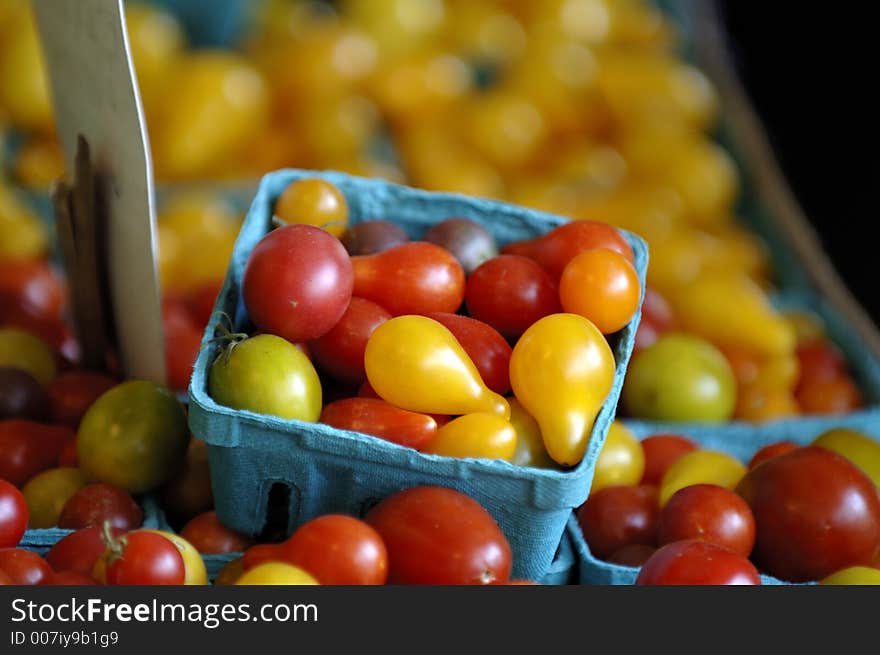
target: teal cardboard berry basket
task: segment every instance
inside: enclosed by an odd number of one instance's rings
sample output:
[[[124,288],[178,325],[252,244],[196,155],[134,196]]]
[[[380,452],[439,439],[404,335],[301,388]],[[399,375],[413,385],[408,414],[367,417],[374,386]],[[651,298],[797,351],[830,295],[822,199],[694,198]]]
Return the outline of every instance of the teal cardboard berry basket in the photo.
[[[258,241],[271,230],[274,201],[291,182],[306,177],[320,177],[338,186],[348,201],[352,223],[374,218],[391,219],[416,239],[431,225],[451,216],[465,216],[486,226],[501,244],[538,236],[565,222],[563,218],[503,203],[451,194],[431,193],[393,184],[331,172],[284,170],[264,176],[237,240],[225,283],[216,303],[191,380],[189,421],[193,434],[207,443],[216,508],[221,521],[233,529],[253,536],[262,533],[276,516],[287,534],[304,522],[319,515],[338,512],[360,517],[378,501],[402,489],[420,485],[437,485],[453,488],[474,498],[492,514],[512,545],[514,577],[540,580],[549,569],[562,538],[569,515],[588,495],[596,459],[612,421],[641,313],[610,340],[617,365],[613,387],[595,422],[585,456],[577,466],[565,471],[520,467],[499,460],[459,459],[424,454],[374,437],[321,424],[282,419],[221,406],[208,395],[208,372],[220,349],[212,340],[224,314],[233,317],[236,331],[250,328],[240,296],[242,274],[249,254]],[[643,287],[647,263],[647,247],[638,236],[626,234],[635,252],[635,264]]]

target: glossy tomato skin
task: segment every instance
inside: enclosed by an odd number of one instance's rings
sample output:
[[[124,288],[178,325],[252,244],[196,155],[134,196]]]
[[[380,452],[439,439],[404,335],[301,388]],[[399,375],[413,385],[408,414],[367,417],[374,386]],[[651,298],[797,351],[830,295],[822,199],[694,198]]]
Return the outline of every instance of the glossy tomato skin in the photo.
[[[59,519],[59,527],[76,530],[92,526],[103,526],[105,521],[109,521],[111,527],[126,531],[135,529],[143,523],[143,510],[125,490],[108,484],[98,483],[85,486],[74,494],[65,505]]]
[[[559,281],[559,295],[564,311],[581,315],[593,322],[603,334],[613,334],[628,324],[637,310],[641,299],[641,287],[637,272],[631,263],[622,254],[603,248],[581,252],[567,264]]]
[[[487,387],[493,391],[503,395],[510,391],[509,365],[512,349],[502,335],[488,324],[473,318],[450,313],[436,312],[427,314],[428,317],[441,323],[450,331],[474,363]]]
[[[52,574],[52,569],[44,559],[35,553],[21,548],[1,548],[0,553],[0,571],[8,575],[14,585],[36,585],[40,583]]]
[[[352,297],[348,307],[337,324],[321,337],[309,343],[309,350],[313,360],[321,371],[339,381],[352,384],[361,384],[366,378],[364,363],[364,353],[367,342],[374,329],[391,318],[391,314],[375,302],[360,297]]]
[[[372,300],[383,307],[394,316],[409,314],[425,314],[431,312],[457,312],[464,297],[465,275],[461,266],[451,253],[437,245],[425,242],[408,242],[373,255],[351,257],[354,274],[354,295]]]
[[[619,485],[604,488],[591,495],[577,511],[577,519],[592,554],[598,558],[605,560],[625,546],[639,544],[653,547],[656,543],[657,523],[659,512],[658,500],[656,487],[647,485],[635,486]]]
[[[756,542],[753,558],[768,573],[786,581],[799,582],[820,579],[848,566],[871,564],[880,554],[880,500],[876,487],[864,473],[842,456],[812,445],[774,457],[748,472],[735,489],[752,508],[756,523]]]
[[[385,544],[376,530],[362,521],[349,516],[328,514],[309,521],[298,528],[279,548],[284,562],[294,565],[308,572],[322,585],[382,585],[388,580],[388,554]]]
[[[9,367],[0,367],[0,420],[11,418],[21,418],[42,421],[48,412],[49,402],[45,389],[33,376],[23,370]]]
[[[31,478],[38,473],[54,466],[62,449],[71,441],[75,440],[75,433],[69,428],[62,426],[52,426],[21,419],[0,420],[0,479],[4,479],[16,486],[21,487]]]
[[[594,221],[582,220],[567,223],[540,237],[530,240],[509,244],[502,249],[502,253],[528,257],[539,263],[556,281],[560,278],[565,267],[574,257],[583,251],[600,248],[606,248],[617,252],[625,257],[631,264],[635,261],[632,248],[622,234],[610,225]]]
[[[39,584],[47,586],[90,586],[98,584],[90,575],[74,571],[64,571],[62,572],[53,572],[41,582]]]
[[[245,267],[242,283],[242,293],[245,305],[252,321],[262,331],[282,337],[293,343],[315,339],[329,331],[340,319],[351,299],[354,280],[351,262],[341,243],[334,237],[320,228],[303,224],[294,224],[275,229],[260,241],[252,251]]]
[[[543,317],[562,311],[557,287],[551,276],[534,261],[525,257],[513,255],[501,255],[482,264],[468,277],[465,299],[469,315],[491,326],[508,339],[516,339],[530,326]]]
[[[437,421],[429,415],[400,409],[381,399],[365,398],[345,398],[326,405],[322,411],[320,422],[337,428],[365,433],[411,448],[420,449],[427,445],[437,434]]]
[[[386,545],[389,557],[389,584],[503,584],[509,580],[511,565],[511,549],[505,537],[494,520],[481,505],[466,495],[443,487],[421,486],[402,491],[380,502],[369,511],[365,519],[379,533]]]
[[[48,385],[48,392],[51,405],[51,415],[53,422],[63,424],[75,429],[79,424],[84,414],[96,399],[118,383],[112,378],[99,372],[84,371],[69,371],[61,373]]]
[[[185,566],[183,557],[177,547],[170,541],[156,532],[144,531],[133,531],[121,537],[122,551],[118,554],[112,554],[107,558],[106,571],[107,583],[113,585],[183,585],[185,580]]]
[[[667,469],[682,456],[697,449],[696,443],[684,436],[673,434],[658,434],[647,437],[641,441],[645,462],[642,484],[648,484],[659,485]]]
[[[643,564],[636,581],[636,585],[761,585],[759,572],[750,561],[741,555],[721,546],[707,542],[695,540],[684,540],[665,545],[659,549]]]
[[[389,221],[379,219],[375,220],[363,221],[349,227],[340,239],[350,256],[372,255],[384,251],[408,241],[408,236],[404,230]]]
[[[95,564],[99,557],[105,552],[106,546],[102,536],[102,527],[98,525],[79,529],[62,538],[50,549],[44,558],[55,572],[75,572],[87,576],[91,576]],[[115,538],[120,536],[125,532],[116,528],[110,528],[111,533]]]
[[[741,497],[729,489],[714,484],[695,484],[679,490],[667,501],[659,515],[657,526],[657,543],[661,546],[672,542],[693,539],[715,543],[747,557],[751,554],[755,540],[755,522],[750,508]]]
[[[20,490],[6,480],[0,479],[0,548],[14,547],[18,544],[27,528],[29,515],[28,508],[24,497]]]
[[[800,447],[798,444],[788,441],[782,441],[770,444],[761,448],[753,455],[748,464],[748,468],[752,469],[771,458],[794,450]]]
[[[460,217],[447,219],[432,226],[423,236],[423,240],[439,245],[454,255],[468,275],[480,265],[498,254],[498,247],[494,238],[488,230],[478,223],[469,219]]]
[[[253,543],[252,539],[228,528],[219,521],[216,512],[212,510],[198,515],[193,518],[182,528],[180,535],[190,543],[201,554],[221,554],[233,552],[242,552],[248,549]]]

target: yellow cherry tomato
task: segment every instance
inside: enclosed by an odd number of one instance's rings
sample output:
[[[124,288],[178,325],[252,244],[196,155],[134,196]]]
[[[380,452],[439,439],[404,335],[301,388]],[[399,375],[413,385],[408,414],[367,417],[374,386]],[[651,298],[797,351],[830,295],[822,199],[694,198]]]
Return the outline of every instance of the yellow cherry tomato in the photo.
[[[520,337],[513,350],[510,362],[510,377],[514,395],[539,424],[548,453],[557,463],[570,466],[576,465],[583,458],[594,422],[612,387],[615,369],[614,357],[604,336],[589,320],[575,314],[553,314],[537,321]]]
[[[47,384],[56,376],[56,365],[54,356],[48,345],[40,339],[26,331],[15,328],[0,329],[0,366],[22,369],[30,374],[43,385]]]
[[[443,32],[447,18],[444,0],[344,0],[341,4],[341,12],[352,24],[368,33],[375,41],[383,59],[397,58],[406,53],[437,40]]]
[[[827,431],[814,440],[813,445],[830,450],[848,459],[865,473],[876,485],[880,488],[880,443],[866,435],[855,430],[840,428]]]
[[[62,467],[47,470],[40,473],[29,480],[22,489],[29,511],[28,527],[32,529],[50,528],[58,525],[58,521],[65,504],[76,492],[87,484],[85,477],[78,468]]]
[[[507,419],[510,415],[509,405],[503,397],[487,388],[474,364],[449,330],[438,322],[423,316],[406,315],[392,318],[375,329],[368,340],[365,352],[365,369],[370,384],[381,398],[400,408],[422,413],[453,415],[487,412]]]
[[[16,181],[32,189],[43,190],[49,189],[52,183],[63,176],[65,171],[65,165],[60,147],[55,139],[43,138],[37,138],[26,141],[15,155],[14,168],[14,173]]]
[[[0,38],[0,112],[8,115],[12,124],[29,131],[52,132],[53,120],[49,83],[35,20],[29,7],[26,3],[21,10],[14,11]]]
[[[150,529],[145,529],[144,531],[161,535],[173,543],[180,553],[183,559],[185,570],[185,574],[184,585],[208,585],[208,579],[206,567],[201,555],[192,544],[182,537],[176,534],[166,531]]]
[[[287,224],[307,224],[321,227],[339,239],[348,227],[348,205],[344,195],[336,186],[319,178],[306,178],[291,183],[280,195],[274,207],[274,214]]]
[[[642,478],[645,466],[645,456],[641,443],[630,430],[617,420],[610,427],[601,451],[597,459],[590,493],[592,494],[604,488],[619,485],[637,485]]]
[[[737,398],[737,403],[734,416],[738,419],[757,423],[797,416],[801,413],[799,406],[791,390],[783,388],[769,388],[759,384],[742,386],[738,391]]]
[[[732,490],[747,472],[746,467],[735,458],[725,453],[706,450],[697,450],[686,454],[677,460],[668,468],[661,481],[659,492],[659,502],[662,507],[678,490],[696,484],[715,484]]]
[[[853,566],[841,570],[831,574],[819,582],[823,585],[880,585],[880,569],[864,566]]]
[[[523,94],[502,90],[497,90],[474,97],[465,112],[463,126],[468,143],[492,164],[502,169],[514,169],[527,165],[539,154],[548,135],[545,118],[534,103]]]
[[[311,575],[299,567],[279,562],[267,562],[256,566],[245,572],[235,581],[234,585],[319,585],[318,581]]]
[[[517,443],[517,432],[508,421],[494,414],[482,413],[474,413],[459,417],[442,426],[422,452],[450,457],[499,459],[511,461],[516,451]]]
[[[537,421],[528,413],[519,401],[514,398],[508,398],[511,412],[510,423],[516,432],[517,437],[516,444],[516,450],[511,461],[515,464],[521,466],[529,466],[543,468],[553,468],[555,463],[547,452]]]
[[[185,43],[185,36],[181,26],[172,14],[156,7],[143,3],[127,3],[125,14],[129,46],[148,120],[152,116],[157,104],[168,101],[163,92],[163,83],[178,58],[182,55]]]

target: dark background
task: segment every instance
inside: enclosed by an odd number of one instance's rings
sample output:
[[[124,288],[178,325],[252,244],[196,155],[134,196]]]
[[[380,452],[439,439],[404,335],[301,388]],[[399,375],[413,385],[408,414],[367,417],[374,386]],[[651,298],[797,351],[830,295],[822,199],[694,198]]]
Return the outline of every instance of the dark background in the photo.
[[[740,74],[770,136],[772,144],[793,189],[844,280],[876,322],[880,324],[880,295],[876,283],[875,267],[880,260],[875,234],[878,214],[875,198],[880,186],[876,129],[880,116],[877,111],[878,81],[880,34],[871,11],[872,3],[759,2],[752,0],[724,0],[721,5]]]

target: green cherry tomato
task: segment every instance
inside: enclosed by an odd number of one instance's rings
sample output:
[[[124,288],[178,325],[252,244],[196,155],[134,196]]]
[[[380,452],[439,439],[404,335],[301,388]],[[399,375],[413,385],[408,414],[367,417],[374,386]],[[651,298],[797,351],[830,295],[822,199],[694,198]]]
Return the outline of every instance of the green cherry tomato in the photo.
[[[209,376],[209,393],[215,401],[226,406],[279,417],[314,422],[319,419],[322,407],[322,390],[319,377],[308,357],[294,345],[278,336],[262,334],[239,343],[221,353],[212,365]]]
[[[823,585],[880,585],[880,569],[866,566],[853,566],[838,571],[826,577],[819,582]]]

